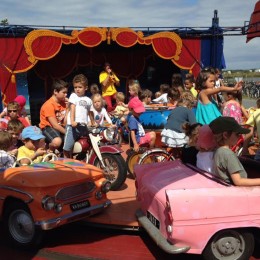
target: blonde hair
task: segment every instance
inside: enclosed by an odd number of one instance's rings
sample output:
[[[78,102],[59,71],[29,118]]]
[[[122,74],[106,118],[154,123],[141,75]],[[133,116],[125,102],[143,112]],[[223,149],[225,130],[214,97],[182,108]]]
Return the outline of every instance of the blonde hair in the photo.
[[[13,102],[9,102],[7,106],[7,110],[8,110],[12,109],[10,110],[14,109],[17,110],[18,113],[20,109],[20,106],[18,102],[12,101]]]
[[[91,97],[92,102],[94,103],[94,99],[97,98],[99,98],[101,100],[101,104],[103,108],[105,106],[105,102],[102,96],[100,95],[102,94],[97,93],[95,95],[94,93]]]
[[[190,91],[185,91],[181,93],[181,97],[180,97],[182,100],[187,102],[186,105],[189,108],[191,108],[195,106],[196,104],[196,99]]]
[[[136,95],[140,95],[139,94],[141,90],[140,84],[135,81],[129,85],[129,90],[132,90]]]
[[[125,96],[123,92],[117,92],[116,95],[116,99],[122,102],[126,101],[125,100]]]

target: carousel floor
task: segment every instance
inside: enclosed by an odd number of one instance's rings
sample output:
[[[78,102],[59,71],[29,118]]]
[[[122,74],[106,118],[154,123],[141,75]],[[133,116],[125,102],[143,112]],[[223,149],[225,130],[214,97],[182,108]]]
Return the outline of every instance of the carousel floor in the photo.
[[[104,211],[87,219],[86,222],[94,223],[97,224],[101,224],[114,225],[129,228],[138,228],[139,226],[135,216],[135,210],[139,207],[139,203],[136,199],[135,192],[136,194],[135,184],[135,180],[129,176],[128,176],[125,183],[120,190],[116,191],[110,191],[108,194],[108,198],[112,201],[112,205]],[[122,157],[126,158],[126,152],[129,147],[127,144],[122,144],[122,148],[124,152]]]

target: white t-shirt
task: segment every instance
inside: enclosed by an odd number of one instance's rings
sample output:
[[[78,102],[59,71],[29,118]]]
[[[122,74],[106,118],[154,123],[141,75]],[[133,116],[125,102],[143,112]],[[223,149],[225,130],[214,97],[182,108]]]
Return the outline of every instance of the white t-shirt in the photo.
[[[162,95],[157,98],[152,100],[153,102],[157,102],[164,103],[168,102],[168,93],[163,93]]]
[[[197,162],[196,166],[201,169],[208,172],[213,174],[214,173],[213,166],[214,161],[213,156],[214,158],[214,153],[213,151],[209,151],[203,152],[199,151],[197,154]]]
[[[75,122],[79,123],[83,123],[87,124],[88,122],[88,112],[89,112],[92,105],[92,101],[89,97],[85,96],[81,96],[81,97],[78,96],[74,93],[72,93],[69,98],[69,103],[70,103],[75,105]],[[71,126],[70,110],[67,117],[67,124]]]
[[[105,108],[104,107],[100,110],[102,111],[97,111],[93,106],[93,104],[90,109],[90,111],[92,111],[94,115],[94,121],[100,126],[104,126],[104,120],[108,121],[107,122],[107,123],[112,124],[112,121],[107,112]]]

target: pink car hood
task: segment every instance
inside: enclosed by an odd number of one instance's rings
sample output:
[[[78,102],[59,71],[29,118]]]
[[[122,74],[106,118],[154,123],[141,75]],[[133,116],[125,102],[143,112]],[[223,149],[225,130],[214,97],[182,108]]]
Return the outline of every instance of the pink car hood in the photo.
[[[203,175],[196,170],[189,167],[176,160],[177,161],[161,163],[141,165],[135,166],[135,173],[137,177],[137,190],[138,198],[141,202],[141,206],[144,211],[153,209],[157,212],[163,210],[166,206],[167,197],[171,207],[174,212],[174,220],[195,219],[203,219],[215,217],[239,216],[244,216],[247,220],[251,219],[250,214],[260,214],[260,209],[253,205],[259,205],[260,201],[260,186],[250,187],[238,187],[226,184],[212,175],[206,173]],[[161,210],[157,208],[162,206]]]

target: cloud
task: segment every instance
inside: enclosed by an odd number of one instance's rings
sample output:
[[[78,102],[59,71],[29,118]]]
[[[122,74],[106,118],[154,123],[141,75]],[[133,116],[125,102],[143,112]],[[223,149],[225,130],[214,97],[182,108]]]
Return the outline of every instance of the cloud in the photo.
[[[76,0],[72,1],[64,0],[54,0],[47,3],[42,0],[30,0],[26,1],[10,0],[1,0],[0,7],[0,19],[7,18],[10,24],[21,25],[52,26],[62,26],[87,27],[91,26],[110,27],[139,27],[145,29],[149,27],[202,27],[207,28],[211,26],[214,10],[218,10],[219,24],[224,27],[244,26],[244,22],[249,20],[255,5],[256,1],[252,0],[221,1],[215,0],[144,0],[129,0],[125,1],[119,0]],[[260,38],[256,38],[247,43],[245,34],[238,36],[225,36],[224,45],[224,51],[227,67],[229,69],[243,69],[260,68]]]

